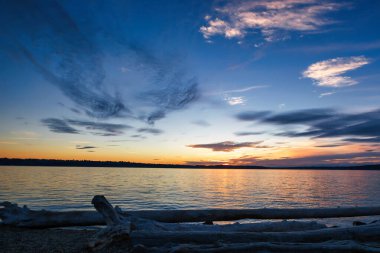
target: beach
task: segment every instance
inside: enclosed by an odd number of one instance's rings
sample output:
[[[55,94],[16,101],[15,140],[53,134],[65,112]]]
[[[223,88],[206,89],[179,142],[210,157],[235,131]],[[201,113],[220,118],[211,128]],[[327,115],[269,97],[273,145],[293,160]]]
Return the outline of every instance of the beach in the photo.
[[[35,229],[19,228],[7,226],[0,226],[0,252],[12,253],[25,252],[23,253],[46,252],[86,252],[86,243],[91,236],[93,236],[95,232],[94,230],[79,230],[57,229]]]

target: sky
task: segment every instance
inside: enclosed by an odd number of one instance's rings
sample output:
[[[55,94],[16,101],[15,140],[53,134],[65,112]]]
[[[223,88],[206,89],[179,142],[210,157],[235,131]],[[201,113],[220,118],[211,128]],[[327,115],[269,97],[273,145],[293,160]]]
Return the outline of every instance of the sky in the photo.
[[[293,166],[328,165],[351,165],[380,163],[380,28],[380,2],[368,0],[353,1],[305,0],[256,0],[234,1],[190,0],[130,1],[106,0],[86,1],[64,0],[59,1],[17,0],[1,2],[0,16],[0,157],[22,158],[75,159],[179,164]]]

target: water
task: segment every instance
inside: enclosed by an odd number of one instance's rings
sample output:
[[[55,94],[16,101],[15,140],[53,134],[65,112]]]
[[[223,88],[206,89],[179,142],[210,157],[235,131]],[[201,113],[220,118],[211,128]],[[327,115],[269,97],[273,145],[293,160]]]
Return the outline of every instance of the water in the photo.
[[[54,210],[94,210],[91,204],[92,196],[98,194],[105,195],[112,203],[120,206],[124,209],[178,209],[217,208],[252,208],[275,207],[284,208],[313,207],[360,206],[369,206],[380,205],[380,171],[294,170],[252,170],[230,169],[169,169],[147,168],[89,168],[67,167],[28,167],[0,166],[0,201],[9,201],[27,205],[32,208]]]

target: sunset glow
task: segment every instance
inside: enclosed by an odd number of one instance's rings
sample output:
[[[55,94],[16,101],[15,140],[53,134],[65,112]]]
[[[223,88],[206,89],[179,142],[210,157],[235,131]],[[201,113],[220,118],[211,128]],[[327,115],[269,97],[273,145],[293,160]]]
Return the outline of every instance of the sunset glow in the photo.
[[[35,158],[177,164],[288,166],[380,164],[380,33],[376,30],[380,25],[380,1],[305,1],[281,0],[265,1],[112,1],[95,1],[88,4],[84,1],[65,0],[56,2],[32,1],[9,1],[0,11],[1,28],[0,49],[0,158]]]

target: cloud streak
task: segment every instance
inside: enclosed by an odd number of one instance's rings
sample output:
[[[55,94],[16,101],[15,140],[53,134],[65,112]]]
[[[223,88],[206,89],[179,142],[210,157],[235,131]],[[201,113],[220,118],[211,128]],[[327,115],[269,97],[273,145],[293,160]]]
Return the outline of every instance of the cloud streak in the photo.
[[[261,142],[238,142],[226,141],[224,142],[215,143],[203,144],[198,144],[188,145],[188,147],[195,148],[202,148],[211,149],[212,151],[216,151],[229,152],[233,151],[237,149],[244,148],[250,148],[254,147]]]
[[[93,146],[82,146],[78,145],[77,144],[76,149],[82,150],[89,149],[94,149],[98,147]]]
[[[359,68],[370,63],[369,59],[363,56],[355,56],[353,57],[343,57],[335,58],[323,61],[317,62],[309,66],[303,73],[303,77],[309,78],[313,80],[318,86],[325,87],[341,87],[352,86],[358,83],[350,77],[344,75],[346,72],[354,70]]]
[[[42,124],[48,127],[51,132],[59,133],[74,134],[78,134],[79,132],[78,130],[74,128],[67,124],[64,120],[52,118],[47,118],[49,119],[45,119],[41,120]]]
[[[264,133],[262,132],[256,132],[246,131],[244,132],[236,132],[235,135],[238,136],[244,136],[259,135]]]
[[[84,127],[87,130],[96,135],[107,136],[116,136],[124,134],[123,130],[132,128],[131,126],[123,124],[106,123],[100,122],[94,122],[90,121],[76,120],[69,119],[65,121],[67,122],[66,123],[76,126],[80,127]]]
[[[163,132],[162,130],[154,128],[141,128],[137,130],[140,133],[148,133],[156,135],[162,134]]]
[[[124,134],[124,130],[132,128],[131,126],[123,124],[118,124],[97,122],[78,120],[66,119],[50,118],[45,119],[40,120],[44,125],[48,127],[50,131],[60,133],[77,134],[83,132],[72,126],[78,127],[82,127],[88,132],[95,135],[106,136],[116,136]]]
[[[266,112],[244,112],[236,115],[236,118],[242,121],[253,121],[281,126],[286,125],[301,125],[306,127],[306,130],[300,131],[288,131],[280,133],[279,135],[291,137],[331,138],[344,138],[342,139],[349,142],[366,143],[376,143],[380,142],[380,109],[379,109],[357,113],[340,112],[333,109],[308,109],[306,110],[300,110],[281,113]]]
[[[341,165],[369,164],[375,164],[380,162],[380,152],[356,152],[354,153],[346,153],[326,155],[318,155],[302,157],[288,158],[270,159],[266,159],[261,157],[249,156],[244,156],[239,158],[233,159],[229,159],[228,164],[245,165],[272,166],[276,167],[299,166],[316,166]]]
[[[224,6],[215,9],[216,15],[212,18],[210,15],[206,16],[207,25],[201,27],[200,31],[207,40],[216,35],[221,35],[228,39],[235,38],[244,38],[250,32],[260,31],[265,40],[269,42],[283,39],[287,36],[284,33],[290,31],[305,32],[316,31],[326,25],[334,22],[324,17],[328,13],[341,9],[344,5],[336,3],[324,1],[310,0],[306,1],[302,0],[276,0],[268,1],[260,0],[258,1],[236,1],[228,3]]]

